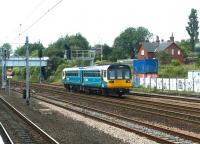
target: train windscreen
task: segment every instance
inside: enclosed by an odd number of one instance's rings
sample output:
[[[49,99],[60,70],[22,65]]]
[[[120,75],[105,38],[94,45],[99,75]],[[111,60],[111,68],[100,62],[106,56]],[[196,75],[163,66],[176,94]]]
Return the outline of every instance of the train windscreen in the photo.
[[[108,68],[108,79],[112,80],[115,79],[120,79],[118,80],[123,79],[130,79],[131,77],[131,72],[129,67],[125,65],[121,65],[117,66],[113,66]]]

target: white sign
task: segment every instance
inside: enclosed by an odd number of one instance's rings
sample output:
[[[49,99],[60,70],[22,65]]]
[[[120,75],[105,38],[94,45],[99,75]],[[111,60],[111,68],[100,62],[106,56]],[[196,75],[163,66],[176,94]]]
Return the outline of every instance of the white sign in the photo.
[[[7,76],[8,79],[12,79],[13,76]]]

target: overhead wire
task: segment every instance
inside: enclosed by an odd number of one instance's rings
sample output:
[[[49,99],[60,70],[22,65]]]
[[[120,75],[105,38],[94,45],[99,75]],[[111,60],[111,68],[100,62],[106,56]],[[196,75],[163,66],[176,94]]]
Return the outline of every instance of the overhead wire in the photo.
[[[41,1],[34,6],[34,7],[25,18],[24,21],[28,21],[31,17],[38,9],[46,0],[41,0]],[[21,27],[23,23],[22,21],[19,25],[20,25],[20,31],[17,30],[19,30],[19,26],[14,27],[10,32],[12,33],[19,32],[17,35],[18,35],[17,37],[15,37],[13,41],[15,41],[18,37],[19,36],[22,34],[21,33]]]
[[[42,6],[42,4],[47,0],[42,0],[37,4],[36,4],[27,16],[26,15],[25,21],[28,21],[38,9],[38,8]]]
[[[37,19],[28,27],[23,31],[20,33],[22,34],[26,32],[30,29],[36,24],[44,17],[51,11],[60,4],[63,0],[61,0],[59,1],[49,9],[42,15]]]
[[[51,11],[59,5],[63,0],[60,0],[50,8],[42,15],[38,18],[29,26],[24,30],[22,32],[20,29],[20,32],[18,36],[14,38],[16,39],[12,40],[14,41],[20,36],[24,33],[28,31],[30,29],[36,24],[43,18]]]

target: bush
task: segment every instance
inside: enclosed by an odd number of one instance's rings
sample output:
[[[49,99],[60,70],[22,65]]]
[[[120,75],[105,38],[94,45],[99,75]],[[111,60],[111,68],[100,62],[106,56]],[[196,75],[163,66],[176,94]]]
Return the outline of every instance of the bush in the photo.
[[[185,66],[183,65],[184,66],[180,65],[181,66],[165,65],[167,66],[163,66],[159,67],[160,71],[159,69],[159,77],[170,77],[172,78],[175,77],[173,78],[178,77],[186,77],[187,75],[188,69],[183,67]]]
[[[176,66],[180,66],[181,64],[181,62],[177,60],[172,60],[171,65]]]

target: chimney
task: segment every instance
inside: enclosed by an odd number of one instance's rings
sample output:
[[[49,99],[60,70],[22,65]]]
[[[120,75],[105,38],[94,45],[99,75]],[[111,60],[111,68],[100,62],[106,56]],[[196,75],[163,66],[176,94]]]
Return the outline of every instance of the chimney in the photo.
[[[160,36],[156,36],[156,42],[159,43],[160,42],[159,37]]]
[[[174,40],[173,31],[172,34],[170,38],[170,42],[174,42]]]

